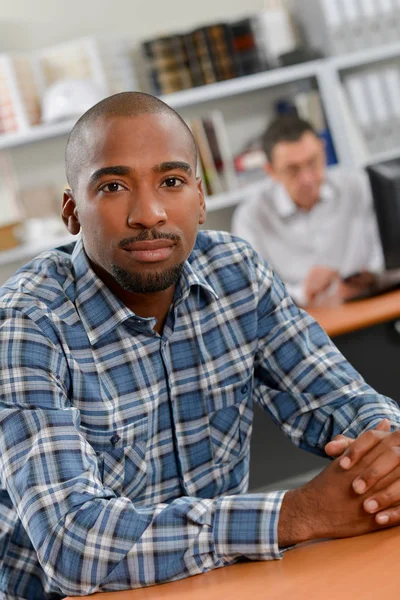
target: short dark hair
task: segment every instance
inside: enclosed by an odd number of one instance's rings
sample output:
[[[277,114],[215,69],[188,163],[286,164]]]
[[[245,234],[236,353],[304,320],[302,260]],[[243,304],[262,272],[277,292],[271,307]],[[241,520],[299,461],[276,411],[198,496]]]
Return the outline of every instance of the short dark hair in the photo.
[[[84,147],[83,140],[85,135],[85,131],[92,125],[96,124],[101,119],[107,117],[134,117],[146,114],[151,114],[158,113],[169,114],[175,117],[180,121],[187,133],[189,142],[192,147],[195,164],[197,163],[197,146],[193,135],[190,129],[184,120],[177,112],[164,102],[152,95],[140,92],[123,92],[110,96],[102,100],[92,107],[81,116],[73,128],[68,138],[65,154],[65,161],[67,181],[71,189],[75,186],[77,179],[77,174],[79,166],[84,158]]]
[[[274,119],[268,126],[262,137],[262,142],[263,148],[269,162],[272,162],[272,155],[274,147],[280,142],[297,142],[305,133],[309,132],[318,137],[316,132],[311,123],[298,117],[297,115],[283,115]]]

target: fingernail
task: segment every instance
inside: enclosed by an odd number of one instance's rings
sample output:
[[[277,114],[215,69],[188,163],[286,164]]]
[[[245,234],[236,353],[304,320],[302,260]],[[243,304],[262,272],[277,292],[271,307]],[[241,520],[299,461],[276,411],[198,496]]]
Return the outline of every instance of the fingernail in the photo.
[[[365,492],[366,488],[366,484],[364,480],[360,479],[353,481],[353,488],[356,493],[361,494]]]
[[[368,500],[364,503],[364,507],[366,511],[371,512],[375,512],[379,507],[379,506],[376,500]]]
[[[345,456],[346,457],[341,458],[340,462],[340,466],[344,469],[349,469],[351,465],[351,461],[349,457]]]
[[[385,524],[389,522],[389,516],[385,514],[381,514],[376,516],[376,521],[381,524]]]

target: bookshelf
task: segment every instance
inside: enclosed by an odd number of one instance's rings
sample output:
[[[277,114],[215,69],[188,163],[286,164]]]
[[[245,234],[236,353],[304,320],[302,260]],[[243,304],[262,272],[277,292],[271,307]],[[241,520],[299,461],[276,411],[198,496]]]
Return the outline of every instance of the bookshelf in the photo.
[[[397,42],[340,56],[325,58],[282,68],[267,71],[161,96],[161,98],[184,116],[190,115],[194,116],[216,106],[228,112],[235,106],[231,120],[231,130],[236,132],[245,130],[253,117],[252,105],[249,107],[249,99],[258,98],[258,108],[268,105],[268,98],[277,94],[277,89],[281,90],[298,82],[314,80],[320,92],[324,109],[334,142],[339,164],[351,167],[363,167],[373,162],[393,158],[400,156],[400,146],[388,149],[381,149],[373,154],[359,151],[359,145],[352,140],[350,129],[357,132],[357,125],[354,117],[344,103],[344,78],[347,73],[388,61],[400,60],[400,43]],[[0,150],[16,151],[27,145],[67,136],[74,123],[72,120],[49,125],[37,125],[18,133],[0,135]],[[262,188],[263,183],[259,181],[232,191],[207,197],[207,209],[211,217],[219,211],[227,211],[252,194]],[[25,246],[0,253],[0,267],[6,264],[21,262],[50,247],[64,243],[72,238],[66,236],[62,239],[49,239],[45,242]],[[257,130],[257,123],[253,123],[253,130]],[[61,156],[56,159],[62,160]]]
[[[27,260],[48,249],[58,246],[64,245],[75,240],[75,237],[69,234],[61,236],[51,236],[45,240],[41,240],[34,243],[26,244],[22,244],[14,248],[0,252],[0,267],[10,264]]]

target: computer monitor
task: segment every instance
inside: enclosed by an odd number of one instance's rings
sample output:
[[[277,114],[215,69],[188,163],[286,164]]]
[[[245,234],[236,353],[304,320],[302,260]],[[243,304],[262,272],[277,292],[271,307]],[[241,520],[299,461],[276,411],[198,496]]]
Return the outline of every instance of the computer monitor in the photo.
[[[381,241],[386,269],[394,269],[400,267],[400,158],[368,166],[366,169],[370,181],[377,220]]]

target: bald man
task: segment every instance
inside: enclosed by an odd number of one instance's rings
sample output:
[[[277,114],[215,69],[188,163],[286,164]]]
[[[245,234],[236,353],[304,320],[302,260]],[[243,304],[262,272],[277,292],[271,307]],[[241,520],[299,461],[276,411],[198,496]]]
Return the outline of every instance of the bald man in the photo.
[[[67,144],[66,165],[69,188],[64,193],[62,216],[71,234],[80,234],[76,242],[40,255],[7,282],[0,293],[0,598],[43,600],[144,586],[197,574],[245,558],[255,560],[279,559],[291,545],[310,539],[352,536],[400,523],[398,471],[400,410],[396,404],[371,389],[344,359],[318,325],[289,299],[280,280],[247,243],[220,232],[197,231],[206,218],[202,183],[196,176],[196,147],[189,129],[177,114],[157,98],[134,92],[108,97],[88,111],[75,125]],[[258,402],[297,446],[335,460],[313,480],[297,490],[247,494],[253,401]]]

